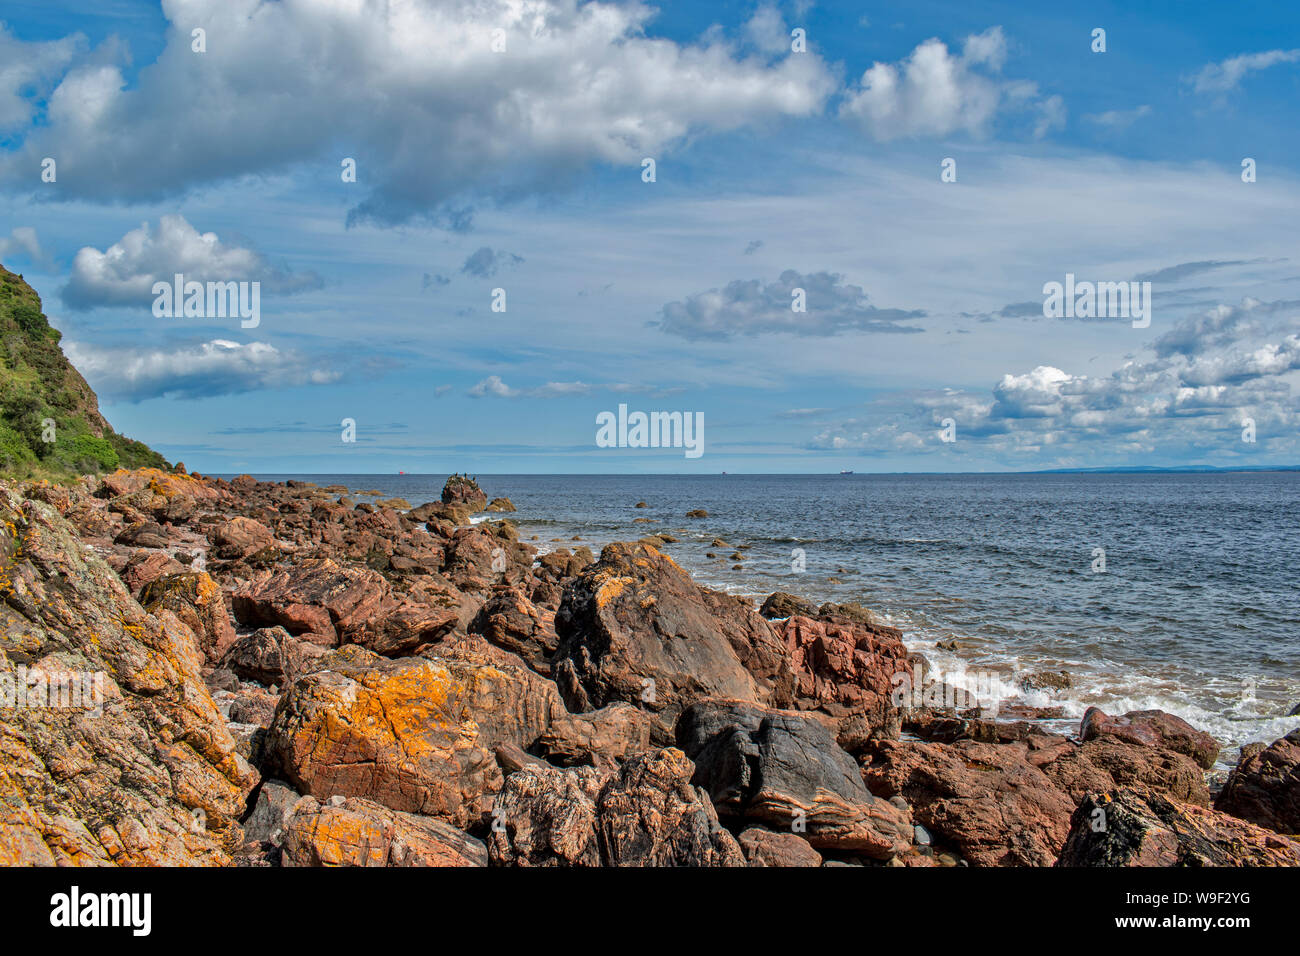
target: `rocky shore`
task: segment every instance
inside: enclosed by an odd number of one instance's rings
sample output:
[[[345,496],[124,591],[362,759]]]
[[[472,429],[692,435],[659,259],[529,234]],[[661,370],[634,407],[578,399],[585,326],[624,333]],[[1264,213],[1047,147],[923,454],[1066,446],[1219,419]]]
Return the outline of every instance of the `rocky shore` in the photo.
[[[814,605],[794,595],[774,595],[761,606],[698,586],[659,546],[643,541],[538,554],[506,517],[514,506],[486,495],[469,476],[452,476],[438,502],[353,503],[346,488],[188,476],[182,469],[119,471],[63,486],[42,482],[0,484],[0,865],[417,866],[1300,866],[1300,732],[1245,752],[1217,794],[1206,783],[1220,744],[1169,713],[1088,714],[1072,736],[1046,730],[1044,712],[1012,703],[993,715],[899,698],[898,677],[917,668],[899,633],[856,605]]]

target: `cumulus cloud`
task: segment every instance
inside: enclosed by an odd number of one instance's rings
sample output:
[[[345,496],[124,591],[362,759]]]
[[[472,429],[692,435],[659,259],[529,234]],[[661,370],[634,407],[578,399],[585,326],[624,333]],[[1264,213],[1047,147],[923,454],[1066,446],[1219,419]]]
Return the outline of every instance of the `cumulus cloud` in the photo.
[[[1248,73],[1265,69],[1278,64],[1300,62],[1300,49],[1276,49],[1257,53],[1240,55],[1204,66],[1192,79],[1193,88],[1198,93],[1222,94],[1234,90]]]
[[[101,396],[134,402],[161,397],[194,399],[280,387],[306,385],[324,385],[339,381],[338,373],[319,367],[293,351],[282,351],[265,342],[240,343],[216,338],[207,342],[168,351],[160,349],[144,351],[122,347],[100,348],[74,343],[64,345],[68,358],[84,375]]]
[[[489,278],[495,276],[500,269],[518,264],[524,261],[522,257],[502,251],[496,251],[486,246],[480,248],[468,257],[460,270],[462,274],[466,274],[479,278]]]
[[[1265,331],[1273,316],[1300,315],[1300,301],[1288,300],[1266,302],[1247,296],[1237,305],[1219,304],[1181,320],[1168,332],[1159,337],[1152,345],[1157,356],[1163,358],[1178,355],[1191,356],[1232,344],[1249,334]]]
[[[76,55],[83,52],[86,46],[85,36],[78,34],[50,42],[22,42],[9,33],[4,24],[0,22],[0,133],[18,130],[30,123],[36,111],[34,102],[40,97],[48,94],[53,85]]]
[[[1192,318],[1156,342],[1154,360],[1129,362],[1107,375],[1087,375],[1049,365],[1004,375],[986,392],[956,389],[887,396],[870,403],[866,413],[821,430],[809,441],[809,448],[856,450],[868,455],[942,448],[955,455],[987,454],[1007,463],[1046,468],[1075,462],[1127,464],[1126,456],[1165,454],[1185,458],[1211,453],[1234,460],[1266,445],[1281,454],[1294,453],[1300,445],[1300,403],[1292,388],[1300,363],[1300,303],[1244,301],[1239,307],[1223,306]],[[1244,446],[1239,436],[1245,418],[1255,421],[1259,436],[1257,445]],[[938,435],[946,418],[955,421],[957,442],[945,446]]]
[[[1007,41],[1000,26],[966,38],[960,55],[954,55],[943,41],[933,37],[917,46],[906,59],[896,64],[876,62],[863,74],[859,83],[849,91],[840,108],[841,115],[858,123],[878,141],[917,136],[943,136],[960,130],[975,135],[984,134],[1001,109],[1028,111],[1034,116],[1036,137],[1065,122],[1064,101],[1058,96],[1042,98],[1035,83],[1002,79],[999,75],[1007,56]]]
[[[183,273],[187,281],[260,281],[264,292],[285,294],[319,288],[324,284],[316,273],[294,273],[273,268],[262,255],[251,249],[223,243],[214,232],[200,233],[180,215],[162,216],[155,231],[146,222],[103,251],[90,247],[81,248],[75,257],[69,282],[61,290],[62,299],[69,308],[82,310],[111,305],[137,305],[151,302],[154,281],[171,281],[174,274]]]
[[[649,323],[670,334],[690,339],[727,339],[739,335],[785,333],[802,336],[830,336],[851,331],[913,333],[923,329],[901,323],[927,315],[921,310],[880,309],[870,304],[862,287],[845,283],[841,275],[825,272],[802,274],[794,270],[785,270],[775,282],[764,284],[760,279],[734,280],[721,289],[712,289],[664,305],[659,318]],[[792,307],[796,290],[803,289],[806,312],[795,312]]]
[[[686,45],[644,34],[654,9],[639,3],[580,3],[576,0],[443,0],[437,3],[339,0],[163,0],[170,26],[164,51],[129,87],[118,64],[76,63],[48,98],[48,123],[31,129],[19,150],[4,161],[11,172],[47,154],[60,156],[60,196],[118,201],[155,200],[200,184],[300,167],[323,184],[338,181],[341,159],[356,159],[358,198],[351,219],[399,222],[420,215],[464,227],[476,200],[506,199],[567,184],[594,162],[639,166],[642,157],[660,155],[691,135],[820,112],[837,83],[816,53],[791,54],[776,60],[742,54],[724,37]],[[207,53],[191,53],[190,30],[207,29]],[[496,29],[505,49],[493,50]]]

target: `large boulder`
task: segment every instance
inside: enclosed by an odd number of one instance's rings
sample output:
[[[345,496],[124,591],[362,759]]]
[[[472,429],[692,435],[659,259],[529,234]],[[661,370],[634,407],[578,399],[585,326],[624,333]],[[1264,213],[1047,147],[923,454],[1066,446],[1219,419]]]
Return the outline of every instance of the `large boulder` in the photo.
[[[1067,835],[1075,803],[1029,760],[1032,752],[1028,743],[995,744],[966,740],[943,744],[880,740],[872,743],[871,761],[864,769],[867,786],[880,797],[903,797],[912,808],[916,821],[973,865],[1049,866],[1054,862]]]
[[[487,865],[487,850],[482,842],[434,818],[395,811],[369,800],[348,798],[322,804],[310,796],[298,802],[288,820],[284,839],[282,865],[290,867],[312,866],[405,867],[470,867]]]
[[[1085,742],[1102,736],[1111,736],[1130,744],[1160,747],[1187,755],[1205,769],[1213,768],[1221,749],[1220,744],[1209,734],[1198,730],[1177,716],[1158,710],[1135,711],[1114,718],[1095,707],[1089,707],[1081,721],[1080,736]]]
[[[1300,729],[1296,729],[1270,746],[1242,759],[1230,775],[1215,804],[1215,808],[1256,824],[1286,834],[1300,834]]]
[[[707,697],[733,698],[758,703],[786,704],[790,697],[792,677],[783,646],[766,621],[742,600],[697,586],[674,561],[650,545],[614,543],[604,547],[600,559],[567,583],[555,623],[560,642],[553,661],[556,680],[571,710],[582,711],[620,701],[637,702],[653,715],[655,743],[671,743],[677,715],[691,701]]]
[[[202,679],[202,660],[191,633],[171,611],[151,616],[132,598],[114,571],[78,541],[71,526],[48,505],[24,500],[0,484],[0,578],[4,583],[0,612],[0,784],[0,865],[224,865],[243,839],[238,822],[258,775],[241,756]],[[16,706],[20,685],[24,704]]]
[[[817,606],[812,602],[791,593],[778,591],[771,594],[764,601],[759,611],[760,615],[767,619],[783,619],[798,615],[814,619],[817,615]]]
[[[444,504],[465,506],[472,511],[482,511],[487,504],[487,497],[474,479],[466,475],[455,474],[449,477],[445,483],[441,495],[441,500]]]
[[[327,653],[324,648],[293,637],[280,626],[260,629],[238,638],[221,659],[219,666],[235,674],[242,679],[270,686],[283,687],[306,668],[308,662],[315,660]]]
[[[617,761],[629,754],[650,749],[652,720],[649,714],[630,704],[617,702],[599,710],[578,714],[566,714],[553,719],[550,726],[536,741],[533,749],[552,763],[561,766],[589,765],[612,770]]]
[[[1030,753],[1029,760],[1041,769],[1051,780],[1077,803],[1088,793],[1130,786],[1141,786],[1182,802],[1209,807],[1210,797],[1203,770],[1189,756],[1163,748],[1130,744],[1113,737],[1098,737],[1077,746],[1071,743],[1062,747],[1047,760]]]
[[[565,711],[553,684],[519,664],[499,666],[479,660],[423,657],[386,659],[357,646],[346,646],[318,660],[313,671],[300,677],[287,689],[267,736],[265,750],[269,764],[300,791],[323,800],[335,795],[365,797],[396,810],[437,816],[460,828],[481,821],[502,783],[502,774],[492,750],[499,743],[512,743],[526,750]]]
[[[1300,866],[1300,843],[1224,813],[1174,801],[1155,793],[1137,788],[1125,788],[1108,793],[1090,794],[1081,802],[1072,819],[1071,828],[1056,865],[1064,867],[1113,867]]]
[[[807,841],[792,833],[775,832],[752,826],[739,834],[738,841],[750,867],[821,867],[823,858]]]
[[[481,634],[492,643],[520,656],[535,670],[547,676],[551,674],[550,658],[555,653],[559,640],[554,627],[554,613],[538,606],[517,588],[506,588],[494,592],[482,606],[468,628],[469,632]]]
[[[796,614],[774,628],[784,641],[795,676],[795,708],[806,710],[818,710],[836,719],[842,741],[852,745],[871,736],[897,737],[901,727],[900,711],[894,704],[895,676],[908,671],[908,651],[897,628],[874,624],[855,623],[844,619],[816,620]]]
[[[340,643],[341,631],[353,629],[374,617],[391,602],[390,588],[381,575],[367,568],[340,565],[331,558],[307,559],[292,567],[263,573],[233,593],[231,607],[242,625],[253,627],[280,625],[291,634],[326,647]]]
[[[215,664],[236,640],[235,630],[227,611],[221,587],[204,571],[186,571],[180,573],[163,575],[144,585],[140,594],[140,602],[150,613],[157,614],[164,610],[172,612],[190,628],[198,642],[199,649],[209,663]]]
[[[550,866],[574,866],[593,867],[602,865],[596,809],[596,800],[605,777],[591,766],[567,770],[548,766],[527,765],[510,774],[493,808],[493,823],[487,840],[492,864],[525,867]]]
[[[606,866],[746,866],[745,858],[733,835],[721,826],[705,791],[691,785],[695,766],[679,749],[668,748],[632,756],[605,784],[596,800],[597,814],[602,850]]]
[[[734,837],[721,826],[705,792],[690,783],[695,766],[679,749],[665,749],[632,755],[618,771],[606,775],[590,767],[566,769],[525,766],[510,775],[496,804],[488,846],[494,864],[524,866],[745,866],[745,858]]]
[[[272,545],[275,540],[273,532],[262,523],[246,516],[235,516],[229,520],[213,526],[208,530],[208,537],[218,558],[229,560],[236,560],[244,558]]]
[[[387,580],[371,568],[340,564],[330,557],[307,559],[289,568],[268,571],[233,592],[232,607],[241,624],[251,627],[278,626],[307,641],[329,647],[342,643],[355,643],[385,655],[409,654],[451,632],[459,623],[461,614],[458,605],[412,600],[394,594]]]
[[[706,701],[691,705],[683,712],[677,728],[678,746],[697,763],[693,782],[705,789],[722,817],[802,834],[813,847],[886,860],[904,851],[911,842],[912,822],[904,809],[871,795],[853,758],[839,747],[826,727],[813,716],[765,709],[740,702]]]

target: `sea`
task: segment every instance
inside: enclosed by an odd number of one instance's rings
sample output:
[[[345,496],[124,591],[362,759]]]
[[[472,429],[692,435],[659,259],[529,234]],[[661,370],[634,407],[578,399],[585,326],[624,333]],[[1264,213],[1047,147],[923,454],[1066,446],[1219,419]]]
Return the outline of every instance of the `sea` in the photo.
[[[1034,705],[1063,707],[1060,730],[1074,730],[1089,705],[1113,713],[1156,708],[1176,714],[1223,741],[1222,766],[1231,766],[1241,743],[1274,740],[1300,725],[1300,716],[1286,716],[1300,704],[1300,516],[1300,472],[930,475],[477,475],[487,496],[511,498],[521,537],[543,551],[586,544],[595,552],[608,542],[664,533],[678,540],[664,547],[700,584],[760,601],[775,590],[793,592],[817,602],[857,602],[902,630],[909,648],[921,652],[944,681]],[[406,499],[412,506],[438,498],[446,475],[258,475],[265,481],[292,478]],[[1064,689],[1025,691],[1020,679],[1039,671],[1066,672],[1070,685]],[[707,518],[686,518],[692,509],[707,510]]]

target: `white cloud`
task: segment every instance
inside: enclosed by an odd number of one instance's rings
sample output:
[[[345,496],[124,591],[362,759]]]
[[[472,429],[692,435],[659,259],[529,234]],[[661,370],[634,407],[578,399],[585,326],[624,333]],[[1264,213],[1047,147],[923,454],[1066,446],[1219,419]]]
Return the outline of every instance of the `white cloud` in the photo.
[[[49,126],[31,130],[21,151],[5,159],[9,172],[44,155],[60,156],[60,195],[120,201],[161,198],[198,184],[302,167],[302,174],[338,184],[341,159],[355,157],[358,171],[356,218],[398,221],[426,213],[464,226],[468,205],[485,196],[507,198],[564,185],[594,161],[638,167],[643,156],[660,156],[693,133],[731,129],[776,118],[817,114],[836,87],[833,76],[816,53],[789,55],[776,61],[740,56],[732,43],[716,39],[690,46],[643,35],[653,9],[638,3],[584,3],[572,0],[446,0],[435,3],[341,0],[165,0],[162,10],[172,24],[166,49],[129,90],[118,67],[97,62],[72,68],[49,99]],[[190,29],[207,29],[207,53],[191,53]],[[493,30],[504,30],[505,52],[492,51]]]
[[[1194,88],[1197,93],[1225,93],[1236,89],[1244,76],[1249,72],[1262,70],[1277,64],[1300,62],[1300,49],[1283,50],[1276,49],[1258,53],[1241,55],[1206,65],[1192,78]]]
[[[152,301],[151,287],[156,280],[170,281],[177,272],[194,281],[260,281],[265,292],[288,293],[320,288],[323,281],[314,273],[295,274],[273,268],[262,255],[250,249],[223,243],[214,232],[200,233],[180,215],[163,215],[155,231],[145,222],[103,251],[85,246],[76,253],[69,281],[61,292],[64,303],[74,309],[88,309],[104,305],[138,305]]]
[[[774,4],[764,3],[758,7],[752,17],[745,24],[744,31],[747,38],[758,48],[768,53],[780,53],[791,49],[792,38],[781,14]]]
[[[1059,97],[1039,98],[1037,85],[1024,81],[1007,81],[998,77],[1007,55],[1006,39],[1001,27],[996,26],[967,38],[960,56],[953,55],[943,41],[933,37],[917,46],[907,58],[897,64],[877,62],[864,73],[859,84],[849,92],[841,106],[841,115],[857,121],[877,140],[919,136],[943,136],[960,130],[975,135],[984,134],[1001,108],[1036,111],[1035,136],[1064,122],[1064,101]]]
[[[808,446],[821,449],[857,449],[869,454],[944,449],[951,454],[993,457],[1004,463],[1048,467],[1080,459],[1096,464],[1128,464],[1124,456],[1161,452],[1180,461],[1212,452],[1229,462],[1263,447],[1283,456],[1299,449],[1300,403],[1292,387],[1300,364],[1300,334],[1246,321],[1252,313],[1282,316],[1293,331],[1300,322],[1300,302],[1246,303],[1239,307],[1220,306],[1210,314],[1188,320],[1188,328],[1210,328],[1214,333],[1198,343],[1198,354],[1172,353],[1157,340],[1155,361],[1131,361],[1109,374],[1091,376],[1044,365],[1027,372],[1004,374],[988,393],[957,389],[885,396],[868,404],[866,413],[819,431]],[[1240,439],[1242,422],[1247,416],[1256,422],[1259,442],[1245,450]],[[957,422],[957,442],[943,446],[937,432],[946,417]]]
[[[489,396],[500,397],[513,397],[519,394],[516,390],[511,388],[504,383],[500,376],[492,375],[477,383],[468,390],[468,394],[473,397],[485,397]]]
[[[760,280],[733,280],[721,289],[711,289],[665,305],[653,324],[670,334],[690,339],[725,339],[740,335],[786,333],[801,336],[830,336],[850,331],[912,333],[921,331],[918,327],[900,324],[926,315],[920,310],[880,309],[870,304],[862,287],[845,283],[841,275],[825,272],[802,274],[794,270],[785,270],[775,282],[765,284]],[[794,312],[795,292],[803,291],[806,311]]]
[[[64,345],[68,358],[84,375],[101,396],[136,402],[156,397],[197,398],[289,386],[330,384],[339,380],[340,374],[314,365],[295,352],[280,350],[265,342],[240,343],[217,339],[193,346],[176,349],[143,351],[127,348],[98,348],[71,342]]]
[[[48,93],[54,82],[76,55],[85,49],[85,37],[79,34],[48,42],[22,42],[13,37],[7,30],[4,24],[0,22],[0,132],[20,129],[30,122],[35,112],[33,101],[37,96]]]
[[[8,238],[0,238],[0,259],[7,258],[14,255],[25,255],[34,262],[43,263],[48,261],[48,257],[40,246],[36,230],[31,227],[15,227]]]
[[[1150,114],[1152,107],[1144,104],[1130,110],[1111,110],[1093,114],[1085,114],[1083,119],[1097,125],[1116,130],[1126,129],[1139,119]]]

